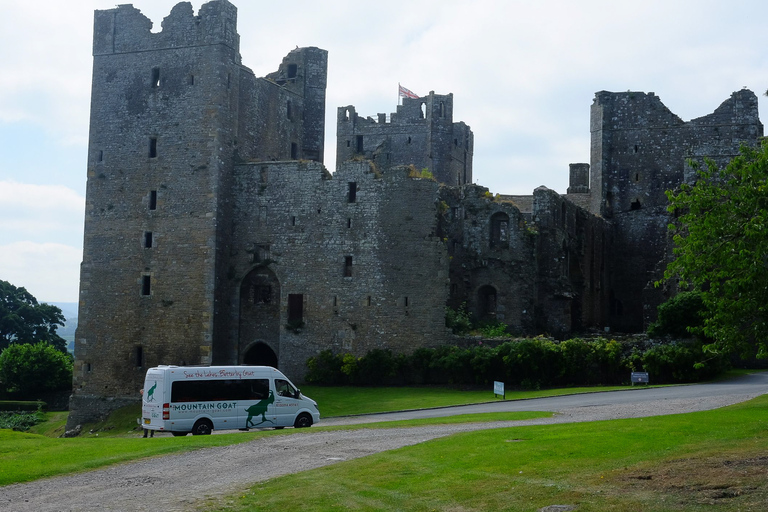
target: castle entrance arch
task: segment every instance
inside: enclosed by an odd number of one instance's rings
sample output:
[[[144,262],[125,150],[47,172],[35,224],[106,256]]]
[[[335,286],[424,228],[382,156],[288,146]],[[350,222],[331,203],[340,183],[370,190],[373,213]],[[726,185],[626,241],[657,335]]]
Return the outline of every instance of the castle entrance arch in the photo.
[[[254,269],[245,276],[240,287],[240,305],[238,350],[239,358],[243,363],[254,364],[264,364],[276,367],[278,362],[280,341],[280,284],[274,273],[269,268],[261,266]]]
[[[278,363],[277,355],[266,343],[258,342],[249,347],[246,351],[243,357],[242,363],[248,365],[270,366],[277,367]]]

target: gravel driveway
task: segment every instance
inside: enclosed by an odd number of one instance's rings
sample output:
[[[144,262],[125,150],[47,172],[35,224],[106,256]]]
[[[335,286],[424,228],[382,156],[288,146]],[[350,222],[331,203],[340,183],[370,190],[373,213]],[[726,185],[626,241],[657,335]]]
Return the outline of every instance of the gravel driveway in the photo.
[[[506,427],[642,417],[707,410],[745,401],[768,391],[749,388],[743,394],[733,393],[721,396],[653,399],[647,402],[558,408],[554,417],[533,420],[405,428],[345,430],[323,432],[311,429],[297,431],[291,435],[272,436],[233,446],[200,450],[188,453],[154,458],[85,473],[8,486],[0,488],[0,510],[17,512],[30,511],[189,511],[201,505],[203,499],[234,494],[260,481],[418,443],[459,432]],[[361,418],[333,418],[322,424],[342,425],[362,422]],[[555,410],[542,402],[541,410]]]

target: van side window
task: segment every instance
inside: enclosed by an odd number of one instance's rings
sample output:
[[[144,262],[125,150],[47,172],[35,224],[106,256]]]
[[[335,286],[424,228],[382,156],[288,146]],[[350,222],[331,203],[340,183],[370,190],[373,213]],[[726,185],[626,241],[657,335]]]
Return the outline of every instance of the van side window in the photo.
[[[205,380],[183,381],[173,381],[171,389],[171,402],[205,402],[235,400],[250,400],[267,398],[269,390],[269,379],[258,379],[228,380]]]
[[[279,396],[297,398],[297,391],[288,381],[281,379],[275,379],[275,385],[276,391]]]

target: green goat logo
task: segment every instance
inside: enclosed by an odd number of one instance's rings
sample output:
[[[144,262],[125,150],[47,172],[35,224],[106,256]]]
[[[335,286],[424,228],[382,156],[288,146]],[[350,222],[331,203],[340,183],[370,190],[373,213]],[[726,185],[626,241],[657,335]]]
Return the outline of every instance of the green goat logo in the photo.
[[[146,400],[147,402],[154,401],[154,392],[157,386],[157,381],[155,381],[154,385],[150,388],[149,389],[146,394]]]
[[[269,405],[274,403],[274,393],[270,390],[268,398],[260,400],[260,401],[246,409],[245,409],[248,413],[248,417],[246,423],[246,428],[260,424],[268,421],[272,422],[271,420],[267,420],[266,413]],[[262,420],[259,424],[253,423],[253,417],[262,415]]]

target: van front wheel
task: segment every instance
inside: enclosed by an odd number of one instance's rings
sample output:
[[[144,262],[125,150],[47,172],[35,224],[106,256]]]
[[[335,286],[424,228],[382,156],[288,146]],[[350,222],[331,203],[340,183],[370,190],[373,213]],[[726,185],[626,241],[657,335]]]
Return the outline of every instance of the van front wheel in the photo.
[[[295,428],[306,428],[311,426],[313,422],[311,416],[306,413],[301,413],[296,419],[294,425]]]
[[[213,429],[212,425],[209,420],[201,419],[196,422],[192,430],[192,435],[210,435]]]

